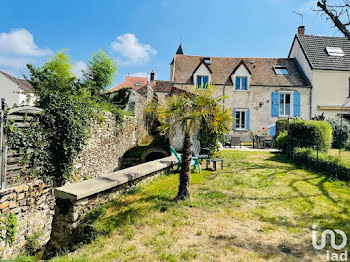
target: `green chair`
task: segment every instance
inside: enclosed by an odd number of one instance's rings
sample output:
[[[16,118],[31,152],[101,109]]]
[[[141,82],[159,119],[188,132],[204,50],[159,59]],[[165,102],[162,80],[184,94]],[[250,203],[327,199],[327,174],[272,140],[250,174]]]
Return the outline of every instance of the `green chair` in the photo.
[[[182,159],[181,157],[182,155],[177,153],[175,149],[171,146],[170,145],[170,149],[173,154],[174,154],[178,161],[177,165],[177,169],[178,171],[181,167],[182,163]],[[192,157],[191,162],[191,164],[190,165],[194,167],[194,170],[196,170],[196,166],[198,166],[199,172],[200,174],[201,172],[201,167],[199,162],[198,157]]]

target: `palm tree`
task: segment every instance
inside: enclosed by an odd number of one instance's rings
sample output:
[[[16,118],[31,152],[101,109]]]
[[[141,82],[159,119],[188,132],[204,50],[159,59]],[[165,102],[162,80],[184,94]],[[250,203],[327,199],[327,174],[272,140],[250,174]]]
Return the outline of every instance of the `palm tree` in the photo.
[[[156,113],[161,124],[160,129],[164,131],[169,131],[169,135],[174,134],[180,125],[184,135],[182,161],[182,165],[180,175],[180,181],[177,195],[175,200],[182,200],[188,198],[190,194],[189,188],[191,168],[190,166],[192,154],[192,137],[195,130],[200,124],[203,119],[207,124],[212,133],[221,134],[227,133],[232,125],[232,113],[230,109],[224,109],[220,102],[225,98],[221,96],[217,97],[213,96],[216,90],[214,86],[210,85],[205,89],[192,88],[191,92],[183,91],[177,92],[157,103],[153,103],[148,107],[148,111]]]

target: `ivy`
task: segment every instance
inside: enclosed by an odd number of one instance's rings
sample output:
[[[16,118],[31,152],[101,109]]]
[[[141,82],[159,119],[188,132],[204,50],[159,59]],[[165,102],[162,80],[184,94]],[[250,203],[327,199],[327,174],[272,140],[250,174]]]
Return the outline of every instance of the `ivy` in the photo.
[[[15,214],[12,213],[11,212],[7,218],[3,217],[0,219],[1,225],[0,224],[0,229],[5,231],[5,233],[4,235],[0,235],[1,240],[5,241],[5,245],[7,245],[11,247],[15,241],[16,230],[17,226],[17,218]]]

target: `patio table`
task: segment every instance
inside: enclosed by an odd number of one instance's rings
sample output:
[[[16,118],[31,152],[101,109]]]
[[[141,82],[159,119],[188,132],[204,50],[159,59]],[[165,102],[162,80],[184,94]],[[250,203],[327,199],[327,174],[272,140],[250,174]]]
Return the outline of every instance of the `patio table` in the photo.
[[[223,159],[219,159],[215,158],[216,159],[206,159],[206,169],[208,169],[208,167],[210,164],[211,161],[213,164],[213,168],[215,172],[216,170],[216,164],[217,162],[221,162],[221,169],[223,169]]]

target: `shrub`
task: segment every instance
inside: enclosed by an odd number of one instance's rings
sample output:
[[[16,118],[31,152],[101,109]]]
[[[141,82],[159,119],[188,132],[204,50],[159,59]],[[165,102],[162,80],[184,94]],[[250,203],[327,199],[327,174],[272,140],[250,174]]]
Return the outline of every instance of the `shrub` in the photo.
[[[345,161],[333,156],[330,156],[325,153],[319,152],[317,160],[317,152],[310,148],[295,148],[293,151],[293,160],[296,162],[314,170],[323,172],[330,176],[340,180],[349,181],[350,179],[350,164]]]
[[[285,132],[283,131],[287,131],[288,125],[288,120],[286,119],[280,119],[276,121],[276,136],[280,135],[278,134]]]
[[[290,140],[292,150],[295,147],[310,147],[317,146],[320,151],[326,151],[330,148],[332,141],[332,126],[328,122],[324,121],[303,120],[299,119],[293,119],[289,125],[289,131],[288,136]]]
[[[344,119],[342,121],[339,117],[335,117],[333,118],[327,119],[327,122],[331,124],[333,131],[333,141],[332,146],[335,148],[342,148],[346,147],[346,145],[350,136],[350,125],[348,121]]]
[[[276,145],[277,149],[281,150],[284,154],[285,153],[287,152],[288,140],[288,133],[286,130],[284,131],[277,136],[276,141]]]

